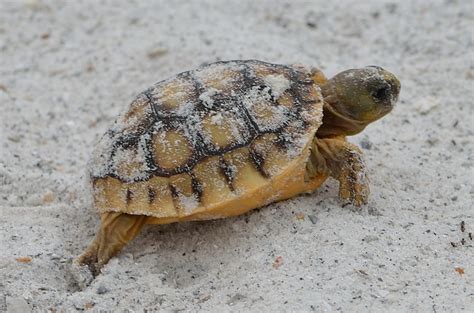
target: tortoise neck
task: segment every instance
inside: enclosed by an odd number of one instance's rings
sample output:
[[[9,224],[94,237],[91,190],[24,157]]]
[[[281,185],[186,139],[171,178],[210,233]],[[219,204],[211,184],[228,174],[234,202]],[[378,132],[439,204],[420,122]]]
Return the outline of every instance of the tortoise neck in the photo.
[[[326,137],[345,136],[349,136],[357,134],[364,130],[367,125],[366,123],[360,122],[346,117],[337,112],[332,106],[329,101],[326,101],[326,96],[323,108],[323,119],[322,124],[317,131],[316,136],[320,138]]]

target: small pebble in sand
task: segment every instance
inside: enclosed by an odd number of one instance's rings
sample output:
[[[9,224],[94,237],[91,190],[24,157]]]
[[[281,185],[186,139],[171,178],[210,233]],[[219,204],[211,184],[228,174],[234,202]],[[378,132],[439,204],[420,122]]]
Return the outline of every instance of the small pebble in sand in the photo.
[[[455,271],[459,273],[459,275],[463,276],[462,275],[466,272],[464,272],[464,268],[460,267],[455,267]]]
[[[359,270],[356,270],[356,274],[357,273],[365,277],[369,276],[369,274],[365,271],[361,269],[357,269]]]
[[[54,200],[54,196],[53,192],[49,191],[48,191],[43,195],[43,199],[42,199],[44,204],[49,204],[53,202]]]
[[[297,220],[304,220],[305,215],[303,214],[305,213],[296,213],[295,216]]]
[[[308,215],[308,217],[312,224],[316,224],[318,219],[317,218],[315,215]]]
[[[20,257],[15,259],[17,262],[22,263],[28,263],[32,262],[32,258],[28,256],[26,257]]]
[[[99,294],[104,294],[110,291],[109,290],[107,287],[106,287],[102,285],[100,285],[97,289],[96,293]]]
[[[278,256],[275,260],[273,264],[273,266],[276,270],[277,269],[283,264],[283,258],[280,256]]]
[[[239,293],[238,293],[233,296],[226,302],[227,304],[232,306],[233,305],[238,301],[242,300],[246,298],[246,296]]]
[[[199,305],[199,303],[203,303],[207,301],[211,298],[211,294],[207,294],[207,295],[201,297],[197,302]]]
[[[163,48],[160,48],[153,50],[148,53],[147,55],[149,59],[155,59],[165,55],[168,53],[168,49]]]

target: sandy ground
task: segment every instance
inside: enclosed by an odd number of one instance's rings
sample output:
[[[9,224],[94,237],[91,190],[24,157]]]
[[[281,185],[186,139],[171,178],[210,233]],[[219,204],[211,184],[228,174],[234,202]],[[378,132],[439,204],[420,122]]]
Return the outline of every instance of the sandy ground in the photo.
[[[473,49],[473,1],[286,1],[49,1],[0,1],[0,309],[18,313],[33,310],[129,309],[134,310],[268,312],[272,311],[363,312],[474,312],[474,244],[467,233],[474,232],[473,181],[474,64]],[[277,63],[301,63],[321,68],[330,76],[344,69],[376,64],[395,72],[403,84],[400,101],[393,113],[350,140],[364,147],[373,188],[370,202],[360,213],[341,206],[337,198],[337,184],[330,180],[314,194],[278,203],[236,218],[216,221],[149,227],[113,261],[90,286],[81,291],[70,274],[70,263],[90,242],[98,225],[98,216],[92,205],[84,170],[95,141],[138,92],[171,75],[217,60],[254,58]],[[460,222],[465,221],[465,232],[460,231]]]

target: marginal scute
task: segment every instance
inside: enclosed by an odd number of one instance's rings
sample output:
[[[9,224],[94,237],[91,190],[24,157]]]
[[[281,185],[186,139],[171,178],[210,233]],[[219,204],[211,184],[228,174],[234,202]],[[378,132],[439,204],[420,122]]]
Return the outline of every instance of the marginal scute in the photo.
[[[267,184],[267,179],[261,174],[256,166],[252,161],[250,151],[248,147],[242,147],[244,148],[237,149],[227,153],[224,156],[225,161],[231,166],[235,168],[235,177],[233,181],[233,185],[234,189],[237,194],[241,194],[246,192],[255,190]]]
[[[137,214],[139,213],[143,214],[149,211],[148,190],[147,188],[148,184],[146,181],[139,181],[141,182],[130,183],[124,184],[123,188],[127,190],[127,205],[126,212],[130,214]],[[136,212],[139,210],[141,212]]]
[[[285,152],[290,160],[298,156],[307,145],[311,141],[313,137],[312,133],[307,130],[312,126],[302,120],[297,119],[290,122],[278,135],[278,143],[283,147]]]
[[[288,157],[287,151],[277,144],[278,139],[276,134],[271,133],[267,133],[260,136],[252,142],[250,147],[261,155],[264,160],[262,165],[263,169],[270,177],[275,175],[279,173],[291,161],[289,155]]]
[[[201,205],[204,207],[214,204],[230,200],[234,197],[234,195],[229,186],[225,176],[220,169],[220,157],[216,156],[214,157],[209,157],[203,160],[194,167],[193,173],[202,185],[202,192]]]
[[[175,129],[170,130],[162,129],[156,132],[152,137],[153,155],[154,160],[160,168],[171,170],[177,167],[184,166],[192,156],[194,152],[192,143],[185,134]]]
[[[170,187],[173,199],[176,207],[177,207],[179,216],[183,216],[192,214],[195,209],[199,207],[200,203],[199,195],[194,193],[192,182],[192,176],[186,173],[175,175],[170,177]]]
[[[105,178],[101,178],[93,180],[93,195],[96,200],[97,198],[96,204],[97,208],[101,211],[106,210],[125,212],[127,203],[126,198],[126,189],[124,189],[124,184],[119,180],[110,176]]]
[[[170,179],[166,177],[154,176],[147,181],[148,185],[147,190],[148,190],[149,210],[150,214],[154,216],[161,217],[174,217],[178,216],[178,212],[176,208],[174,203],[172,194],[169,185],[170,183]]]

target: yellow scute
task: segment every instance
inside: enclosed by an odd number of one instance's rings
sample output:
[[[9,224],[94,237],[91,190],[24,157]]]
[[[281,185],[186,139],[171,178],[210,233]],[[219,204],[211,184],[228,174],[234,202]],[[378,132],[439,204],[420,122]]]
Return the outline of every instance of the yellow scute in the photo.
[[[156,163],[163,169],[173,169],[180,166],[185,165],[193,153],[192,145],[185,135],[175,130],[171,130],[167,131],[163,130],[153,135],[152,141],[154,150],[153,156]]]

